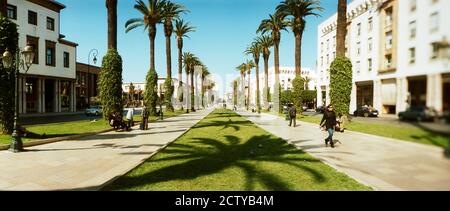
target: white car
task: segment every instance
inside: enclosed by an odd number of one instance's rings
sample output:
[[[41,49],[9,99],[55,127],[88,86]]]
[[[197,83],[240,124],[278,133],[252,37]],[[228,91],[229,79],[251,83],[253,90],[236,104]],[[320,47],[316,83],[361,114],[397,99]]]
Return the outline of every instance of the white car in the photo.
[[[102,114],[102,107],[100,106],[90,106],[89,108],[85,110],[85,114],[88,116],[94,115],[92,116],[98,116]]]

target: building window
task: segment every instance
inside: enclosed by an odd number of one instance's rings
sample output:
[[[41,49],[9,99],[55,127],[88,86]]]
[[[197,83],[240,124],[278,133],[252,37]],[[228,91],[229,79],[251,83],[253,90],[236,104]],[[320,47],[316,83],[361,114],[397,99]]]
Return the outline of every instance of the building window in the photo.
[[[373,19],[371,16],[368,20],[368,30],[370,33],[373,29]]]
[[[368,70],[369,72],[372,71],[372,65],[373,67],[372,63],[372,59],[370,57],[368,60]]]
[[[327,64],[329,64],[329,54],[327,54]]]
[[[358,23],[357,26],[357,35],[360,36],[361,34],[361,23]]]
[[[330,40],[328,38],[327,43],[327,50],[331,49],[330,48],[330,42],[329,44]]]
[[[355,67],[357,73],[360,73],[361,66],[360,65],[360,61],[357,61]]]
[[[321,58],[321,67],[323,67],[323,55]]]
[[[33,11],[28,11],[28,23],[33,25],[37,25],[38,24],[37,17],[37,13]]]
[[[386,50],[388,50],[392,48],[393,40],[392,32],[387,32],[386,35]]]
[[[412,21],[409,23],[410,33],[410,39],[415,39],[416,35],[416,30],[417,32],[416,25],[416,21]]]
[[[412,64],[416,63],[415,62],[415,60],[416,54],[415,56],[416,52],[415,54],[415,48],[410,48],[409,51],[409,55],[410,59],[409,63]]]
[[[431,14],[430,18],[430,22],[431,32],[435,32],[439,30],[439,14],[440,13],[436,12],[432,14]]]
[[[336,36],[334,36],[333,39],[333,47],[336,47]]]
[[[56,66],[55,51],[55,49],[56,43],[50,41],[46,41],[46,65],[49,66]]]
[[[410,0],[410,11],[412,12],[416,11],[417,7],[417,0]]]
[[[322,41],[321,44],[321,52],[323,52],[324,43]]]
[[[333,59],[337,58],[336,57],[336,52],[333,52]]]
[[[388,27],[392,26],[393,18],[393,11],[391,6],[389,9],[388,7],[385,11],[386,15],[385,23],[386,27]]]
[[[390,69],[392,66],[392,55],[388,54],[390,55],[386,55],[385,58],[385,63],[386,61],[385,65],[387,69]]]
[[[64,62],[64,66],[65,68],[69,68],[70,66],[70,54],[68,52],[64,52],[63,56]]]
[[[361,42],[357,42],[357,56],[360,56],[361,54]]]
[[[7,5],[7,17],[11,19],[17,20],[17,7],[12,5]]]
[[[54,31],[55,29],[55,22],[53,18],[47,17],[47,29],[50,30]]]
[[[437,43],[433,43],[432,46],[432,50],[431,59],[437,59],[439,56],[439,47]]]
[[[30,36],[27,36],[27,42],[32,48],[33,46],[34,52],[35,50],[35,55],[34,59],[33,64],[39,64],[39,38]]]
[[[369,38],[368,41],[368,51],[371,52],[372,52],[373,46],[372,38]]]

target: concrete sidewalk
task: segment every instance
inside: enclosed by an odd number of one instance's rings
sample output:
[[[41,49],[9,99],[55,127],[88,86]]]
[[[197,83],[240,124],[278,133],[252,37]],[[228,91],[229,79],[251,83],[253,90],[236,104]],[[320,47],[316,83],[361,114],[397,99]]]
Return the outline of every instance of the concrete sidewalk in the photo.
[[[124,174],[133,169],[169,143],[175,140],[209,114],[213,110],[203,110],[195,113],[186,114],[150,124],[148,131],[139,131],[136,126],[132,132],[111,132],[88,137],[79,140],[67,141],[27,148],[27,152],[14,154],[8,151],[0,151],[0,190],[97,190],[111,180]]]
[[[354,178],[364,184],[372,187],[377,190],[386,190],[390,191],[401,190],[450,190],[450,159],[446,158],[441,148],[385,138],[371,135],[347,131],[344,133],[335,134],[335,138],[341,141],[343,145],[337,144],[336,148],[326,148],[324,143],[327,133],[320,130],[318,125],[302,122],[298,122],[298,126],[295,128],[288,127],[288,122],[282,118],[271,114],[256,114],[243,111],[240,111],[239,114],[271,133],[286,140],[290,143],[307,152],[338,170]]]

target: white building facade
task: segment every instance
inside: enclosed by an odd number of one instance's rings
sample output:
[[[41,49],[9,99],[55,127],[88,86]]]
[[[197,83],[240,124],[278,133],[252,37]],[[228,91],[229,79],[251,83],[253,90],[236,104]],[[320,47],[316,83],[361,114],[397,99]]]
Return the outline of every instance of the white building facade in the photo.
[[[353,67],[353,85],[350,108],[350,113],[364,105],[373,106],[383,114],[397,114],[411,106],[427,106],[435,109],[441,113],[449,110],[449,76],[450,70],[448,52],[448,38],[450,38],[450,28],[445,26],[443,20],[449,20],[450,16],[443,8],[450,8],[450,1],[422,0],[355,0],[348,5],[348,31],[346,43],[346,55],[351,59]],[[336,29],[336,14],[318,26],[318,35],[318,106],[327,105],[331,102],[329,95],[329,67],[335,57]]]
[[[22,49],[28,44],[32,45],[36,52],[34,64],[31,67],[26,76],[22,74],[19,79],[19,110],[20,114],[31,113],[76,112],[75,78],[76,80],[76,50],[77,44],[66,40],[60,32],[60,12],[66,7],[56,1],[42,0],[7,0],[7,14],[8,18],[18,25],[19,39],[19,47]]]
[[[280,84],[283,90],[292,90],[293,88],[292,81],[295,79],[296,75],[295,71],[295,67],[280,67],[280,71],[279,78]],[[301,74],[303,78],[308,79],[308,84],[306,88],[309,90],[316,90],[317,86],[317,75],[315,71],[309,68],[301,68]],[[256,106],[256,75],[253,70],[250,83],[250,87],[248,87],[248,76],[246,80],[245,88],[246,86],[246,91],[245,95],[248,96],[248,89],[250,89],[250,106]],[[275,82],[275,68],[270,66],[268,77],[268,84],[270,88],[270,94],[273,95],[274,88]],[[265,84],[265,76],[264,71],[259,73],[260,78],[259,80],[261,105],[263,102],[263,92]]]

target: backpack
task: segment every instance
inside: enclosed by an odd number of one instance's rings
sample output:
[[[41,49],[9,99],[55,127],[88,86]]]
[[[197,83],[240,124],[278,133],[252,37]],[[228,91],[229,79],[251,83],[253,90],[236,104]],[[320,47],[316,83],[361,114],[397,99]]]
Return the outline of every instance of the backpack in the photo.
[[[296,116],[296,111],[295,107],[291,107],[289,111],[289,113],[291,117]]]

